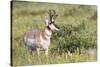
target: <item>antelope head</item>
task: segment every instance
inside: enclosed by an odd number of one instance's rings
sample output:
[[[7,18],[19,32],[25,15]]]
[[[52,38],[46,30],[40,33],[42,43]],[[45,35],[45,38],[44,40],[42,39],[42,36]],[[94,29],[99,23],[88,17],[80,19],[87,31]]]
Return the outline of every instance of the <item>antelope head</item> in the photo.
[[[58,15],[56,14],[55,10],[49,10],[47,15],[45,17],[46,26],[52,31],[59,31],[59,27],[55,24],[55,20]]]

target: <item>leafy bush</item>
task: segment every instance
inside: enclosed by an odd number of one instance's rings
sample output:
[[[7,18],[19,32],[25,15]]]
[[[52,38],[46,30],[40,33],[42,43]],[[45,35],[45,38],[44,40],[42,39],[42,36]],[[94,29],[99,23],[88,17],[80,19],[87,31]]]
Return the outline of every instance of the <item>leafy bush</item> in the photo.
[[[78,50],[80,54],[81,52],[81,50],[82,48],[87,49],[92,48],[96,48],[96,35],[95,35],[90,32],[85,31],[87,30],[86,27],[87,26],[85,22],[83,22],[81,23],[76,26],[75,26],[71,24],[69,25],[70,24],[67,25],[63,24],[65,25],[60,25],[60,31],[58,33],[54,33],[51,40],[53,40],[53,43],[57,45],[53,48],[55,48],[61,52],[59,53],[66,52],[70,51],[72,53]],[[51,51],[53,49],[52,47]]]

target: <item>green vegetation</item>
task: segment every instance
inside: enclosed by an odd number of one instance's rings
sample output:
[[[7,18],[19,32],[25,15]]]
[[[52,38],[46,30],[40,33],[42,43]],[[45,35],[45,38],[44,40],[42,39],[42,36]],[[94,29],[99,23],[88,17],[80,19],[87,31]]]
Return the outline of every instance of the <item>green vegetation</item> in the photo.
[[[65,63],[82,62],[87,62],[96,61],[97,59],[97,32],[96,26],[97,20],[97,7],[93,5],[92,6],[86,5],[81,5],[63,4],[43,3],[37,2],[39,3],[29,2],[23,2],[13,1],[12,4],[12,41],[12,65],[23,65],[40,64],[52,64]],[[51,43],[49,49],[49,53],[48,60],[47,62],[46,58],[41,50],[40,58],[38,58],[35,51],[31,55],[28,50],[24,47],[23,38],[24,33],[29,30],[32,29],[44,29],[45,26],[44,19],[45,12],[49,10],[50,9],[55,9],[57,12],[59,16],[56,19],[56,24],[58,24],[60,28],[60,31],[55,33],[54,31],[51,39]]]

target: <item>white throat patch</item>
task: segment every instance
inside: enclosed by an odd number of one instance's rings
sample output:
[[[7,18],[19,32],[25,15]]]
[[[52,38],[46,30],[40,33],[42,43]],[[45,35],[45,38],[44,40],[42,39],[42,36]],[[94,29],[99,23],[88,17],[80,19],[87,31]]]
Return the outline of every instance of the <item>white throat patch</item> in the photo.
[[[45,33],[50,36],[51,36],[52,33],[47,29],[45,29]]]

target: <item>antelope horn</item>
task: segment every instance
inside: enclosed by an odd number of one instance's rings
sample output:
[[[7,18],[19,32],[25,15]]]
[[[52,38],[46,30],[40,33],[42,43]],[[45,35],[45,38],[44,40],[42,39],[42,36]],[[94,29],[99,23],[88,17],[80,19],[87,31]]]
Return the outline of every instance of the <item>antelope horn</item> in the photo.
[[[50,21],[52,21],[52,16],[53,18],[52,12],[53,11],[49,10]]]

